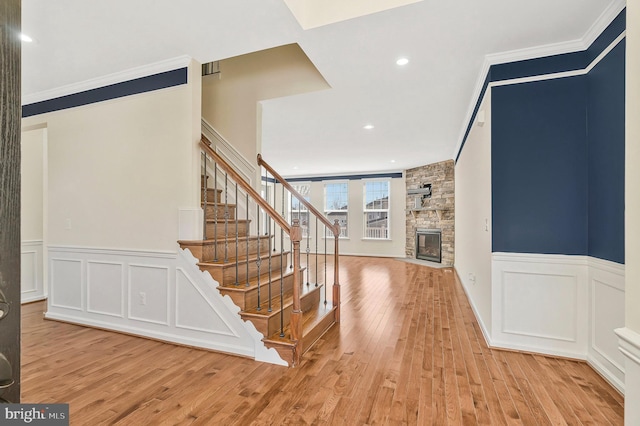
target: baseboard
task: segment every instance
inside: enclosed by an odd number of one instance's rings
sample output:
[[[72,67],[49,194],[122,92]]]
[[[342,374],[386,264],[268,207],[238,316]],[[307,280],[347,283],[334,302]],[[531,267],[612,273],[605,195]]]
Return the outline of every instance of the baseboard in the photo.
[[[602,377],[610,384],[615,388],[623,395],[625,394],[624,372],[623,372],[621,381],[617,375],[612,374],[610,366],[607,365],[591,355],[588,354],[586,360],[589,365]]]
[[[201,339],[185,337],[170,333],[166,333],[155,331],[151,331],[145,328],[132,326],[120,326],[107,321],[103,321],[52,312],[46,312],[44,316],[46,319],[58,321],[77,325],[86,326],[108,331],[113,331],[125,334],[181,345],[211,350],[218,352],[254,358],[253,350],[249,350],[245,347],[241,346],[225,344],[217,344]]]
[[[267,350],[261,340],[263,336],[246,324],[237,313],[239,309],[228,296],[223,297],[217,289],[218,283],[196,266],[197,260],[187,251],[180,250],[176,252],[68,246],[49,246],[48,254],[50,288],[46,318],[125,333],[164,341],[253,358],[257,360],[279,364],[283,363],[275,350]]]
[[[491,335],[484,322],[477,308],[466,287],[461,279],[459,274],[456,268],[454,267],[455,278],[456,278],[462,287],[469,302],[475,317],[479,325],[486,344],[489,347],[493,347],[491,339]]]
[[[619,348],[625,357],[625,400],[629,402],[625,404],[625,424],[630,425],[636,425],[640,424],[640,404],[636,404],[640,399],[640,333],[627,327],[624,327],[614,330],[619,339]]]

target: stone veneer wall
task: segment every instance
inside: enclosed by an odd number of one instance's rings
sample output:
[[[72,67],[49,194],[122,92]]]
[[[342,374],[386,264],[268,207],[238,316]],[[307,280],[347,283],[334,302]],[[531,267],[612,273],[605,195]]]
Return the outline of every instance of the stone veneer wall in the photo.
[[[420,188],[422,184],[432,184],[432,197],[422,200],[422,209],[436,209],[434,210],[418,210],[415,205],[414,195],[407,195],[406,204],[406,257],[415,259],[415,236],[417,228],[438,229],[442,230],[442,265],[453,266],[454,260],[454,220],[455,216],[454,181],[454,160],[446,161],[411,169],[405,172],[407,190]]]

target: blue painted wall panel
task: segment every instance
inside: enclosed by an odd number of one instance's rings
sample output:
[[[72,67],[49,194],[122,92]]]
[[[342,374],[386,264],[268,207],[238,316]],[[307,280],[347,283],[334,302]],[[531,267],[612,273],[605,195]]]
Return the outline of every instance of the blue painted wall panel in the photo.
[[[492,81],[498,81],[519,78],[543,75],[580,69],[584,69],[588,65],[587,54],[585,51],[575,52],[532,59],[501,64],[491,65],[491,77]]]
[[[598,56],[621,34],[626,30],[626,7],[617,16],[589,47],[587,50],[587,60],[589,64]]]
[[[624,176],[625,166],[624,162],[625,148],[625,43],[623,39],[597,66],[592,69],[588,76],[588,106],[587,127],[589,190],[588,227],[588,251],[591,256],[624,264]]]
[[[567,78],[492,88],[492,180],[493,252],[507,252],[587,255],[587,184],[586,107],[587,82],[585,76]]]

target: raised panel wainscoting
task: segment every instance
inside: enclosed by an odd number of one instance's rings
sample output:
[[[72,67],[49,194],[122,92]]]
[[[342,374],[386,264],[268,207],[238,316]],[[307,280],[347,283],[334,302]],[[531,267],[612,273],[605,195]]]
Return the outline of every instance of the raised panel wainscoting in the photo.
[[[31,241],[21,241],[21,303],[26,303],[46,299],[46,291],[43,284],[43,240],[33,240]]]
[[[243,356],[270,363],[286,365],[274,349],[268,350],[262,341],[263,337],[250,322],[243,321],[237,314],[238,309],[228,297],[223,297],[217,289],[218,283],[207,273],[201,272],[196,265],[196,260],[188,250],[179,250],[175,253],[131,250],[58,246],[50,246],[48,250],[50,293],[46,318],[110,330]]]
[[[624,363],[622,354],[618,351],[618,342],[614,329],[624,326],[624,265],[585,256],[511,253],[494,253],[492,257],[492,322],[490,344],[495,347],[542,353],[585,360],[620,391],[624,393]]]

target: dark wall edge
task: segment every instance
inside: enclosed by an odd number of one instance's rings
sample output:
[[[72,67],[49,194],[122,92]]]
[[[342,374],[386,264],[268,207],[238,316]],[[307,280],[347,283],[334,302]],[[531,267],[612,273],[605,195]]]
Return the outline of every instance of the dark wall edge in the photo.
[[[157,90],[171,87],[186,84],[188,72],[186,67],[177,69],[134,79],[77,93],[51,99],[22,106],[22,116],[23,118],[95,103],[118,98]]]

